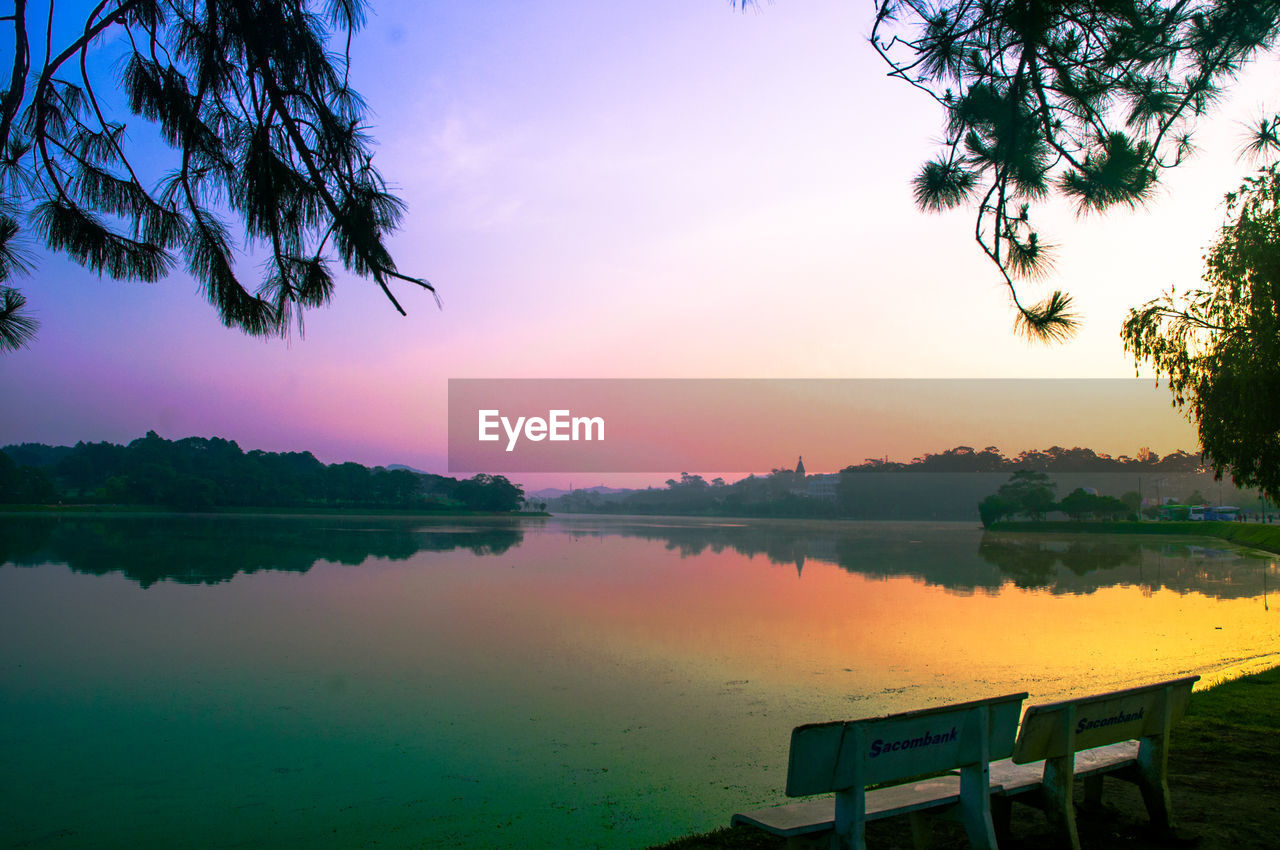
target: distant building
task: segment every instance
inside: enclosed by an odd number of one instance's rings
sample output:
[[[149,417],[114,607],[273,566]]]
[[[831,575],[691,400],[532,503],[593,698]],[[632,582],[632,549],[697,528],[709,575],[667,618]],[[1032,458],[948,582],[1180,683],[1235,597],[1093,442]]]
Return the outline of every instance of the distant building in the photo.
[[[839,474],[807,474],[803,462],[803,456],[798,456],[796,467],[794,471],[784,469],[775,471],[776,474],[790,477],[788,492],[795,495],[816,499],[835,499],[839,478]]]
[[[795,470],[789,470],[785,469],[775,470],[775,474],[779,476],[788,493],[801,496],[806,495],[806,474],[804,469],[803,456],[799,456]]]
[[[807,477],[805,494],[810,498],[836,500],[839,477],[838,473],[831,474],[816,474]]]

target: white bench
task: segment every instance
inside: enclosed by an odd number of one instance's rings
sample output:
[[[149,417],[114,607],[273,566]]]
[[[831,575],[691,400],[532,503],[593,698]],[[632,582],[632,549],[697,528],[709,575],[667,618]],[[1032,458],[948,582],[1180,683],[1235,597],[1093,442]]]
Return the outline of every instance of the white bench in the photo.
[[[1167,744],[1171,725],[1184,715],[1196,675],[1172,681],[1031,707],[1025,713],[1011,760],[992,764],[990,772],[995,813],[1002,825],[1007,827],[1012,801],[1017,799],[1040,806],[1063,838],[1064,845],[1080,850],[1073,800],[1073,779],[1085,778],[1086,803],[1096,806],[1101,803],[1102,783],[1106,774],[1138,784],[1152,822],[1159,830],[1173,829],[1167,775]]]
[[[1073,799],[1073,778],[1084,778],[1087,804],[1100,805],[1103,779],[1107,774],[1139,785],[1151,819],[1158,829],[1173,829],[1167,779],[1167,743],[1171,725],[1183,716],[1197,675],[1146,686],[1029,707],[1014,742],[1006,717],[1010,704],[1015,717],[1025,694],[869,720],[800,726],[793,733],[787,788],[788,797],[837,792],[836,798],[823,798],[733,815],[730,825],[749,824],[792,840],[836,829],[833,846],[863,848],[864,822],[899,814],[913,814],[912,831],[920,839],[922,825],[914,815],[927,810],[947,807],[998,821],[1006,833],[1014,799],[1040,806],[1059,831],[1064,845],[1079,850]],[[980,767],[986,781],[976,785],[979,770],[971,763],[967,768],[970,781],[964,784],[966,766],[932,767],[910,766],[892,776],[865,768],[861,780],[850,780],[849,756],[881,741],[913,740],[893,731],[887,735],[878,724],[966,712],[987,704],[990,723],[988,727],[988,755],[993,761]],[[950,775],[863,792],[866,786],[952,768],[960,767],[960,776]],[[961,814],[974,847],[995,847],[995,840],[970,826],[976,816]],[[962,796],[962,783],[965,789],[984,788],[990,795],[984,808]],[[842,799],[857,796],[843,804],[852,836],[845,839],[837,825]],[[860,728],[861,742],[848,737],[848,727]],[[895,762],[882,762],[879,767],[897,766]],[[916,728],[935,722],[925,719]]]
[[[876,718],[799,726],[792,733],[786,789],[787,796],[798,797],[836,792],[834,797],[735,814],[730,824],[749,824],[791,839],[835,828],[831,846],[849,850],[865,848],[865,823],[875,819],[939,808],[963,822],[974,848],[997,847],[990,805],[990,761],[1010,756],[1015,740],[1018,715],[1026,693]],[[915,782],[903,782],[911,778],[957,770],[959,775],[942,776]],[[892,784],[869,792],[867,785]]]

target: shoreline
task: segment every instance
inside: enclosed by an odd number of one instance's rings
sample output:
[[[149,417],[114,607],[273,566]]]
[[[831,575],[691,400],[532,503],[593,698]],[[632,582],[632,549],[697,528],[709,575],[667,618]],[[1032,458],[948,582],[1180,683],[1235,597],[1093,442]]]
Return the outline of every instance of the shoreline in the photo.
[[[1280,525],[1217,521],[1086,521],[1080,522],[1043,520],[1039,521],[1003,521],[994,523],[986,530],[990,533],[1020,533],[1123,534],[1154,536],[1196,536],[1216,538],[1243,546],[1280,554]]]

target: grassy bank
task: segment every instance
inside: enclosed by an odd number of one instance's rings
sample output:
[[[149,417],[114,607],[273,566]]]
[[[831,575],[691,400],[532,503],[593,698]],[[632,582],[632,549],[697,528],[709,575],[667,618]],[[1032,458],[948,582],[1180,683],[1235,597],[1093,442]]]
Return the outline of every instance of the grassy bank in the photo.
[[[1248,850],[1280,846],[1280,714],[1280,667],[1194,692],[1188,714],[1173,730],[1169,759],[1171,795],[1180,838],[1174,845],[1193,845],[1202,850]],[[1170,847],[1170,841],[1149,832],[1141,797],[1133,785],[1109,778],[1104,789],[1104,808],[1097,812],[1080,812],[1078,819],[1082,847],[1109,850]],[[662,850],[781,850],[787,842],[751,828],[724,829],[663,844]],[[1000,848],[1037,848],[1053,845],[1054,836],[1043,816],[1030,807],[1018,806],[1014,808],[1013,833]],[[868,847],[901,850],[911,847],[911,831],[906,817],[871,823],[867,831]],[[936,848],[968,848],[963,831],[953,824],[939,823],[935,832]],[[732,812],[723,813],[726,823]]]
[[[1217,538],[1253,548],[1280,553],[1280,525],[1213,521],[1109,522],[1103,521],[1073,522],[1065,521],[1002,521],[992,525],[988,530],[995,532],[1085,533],[1196,536]]]

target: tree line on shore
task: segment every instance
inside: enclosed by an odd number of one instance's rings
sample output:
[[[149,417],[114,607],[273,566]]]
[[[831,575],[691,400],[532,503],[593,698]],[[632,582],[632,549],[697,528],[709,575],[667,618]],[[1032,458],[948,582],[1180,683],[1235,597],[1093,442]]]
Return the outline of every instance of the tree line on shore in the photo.
[[[1059,512],[1076,521],[1088,519],[1117,520],[1124,519],[1135,520],[1142,516],[1152,519],[1160,517],[1160,507],[1153,504],[1143,504],[1142,494],[1137,491],[1128,491],[1118,497],[1089,492],[1083,488],[1077,488],[1058,500],[1054,491],[1058,485],[1044,472],[1033,470],[1016,470],[1011,475],[1009,481],[979,503],[979,516],[985,528],[1005,518],[1023,517],[1033,520],[1043,520],[1048,513]],[[1186,505],[1201,505],[1206,503],[1206,497],[1197,489],[1186,496]]]
[[[1012,457],[1005,456],[995,445],[978,450],[967,446],[958,446],[939,453],[927,453],[908,462],[891,461],[887,459],[869,458],[861,464],[848,466],[840,471],[846,473],[889,472],[1009,472],[1016,470],[1030,470],[1044,472],[1154,472],[1177,473],[1198,471],[1204,466],[1200,457],[1179,449],[1162,457],[1147,447],[1140,448],[1134,456],[1123,455],[1115,456],[1080,447],[1066,448],[1056,445],[1046,449],[1025,450]]]
[[[911,473],[948,474],[1006,474],[1020,470],[1059,474],[1149,474],[1192,475],[1202,471],[1199,457],[1179,450],[1162,457],[1144,446],[1132,457],[1125,455],[1115,457],[1086,448],[1054,446],[1043,450],[1027,450],[1009,458],[993,445],[979,450],[962,445],[938,453],[927,453],[908,462],[873,459],[845,467],[836,475],[805,475],[803,471],[781,468],[733,482],[686,473],[666,481],[666,487],[608,493],[580,489],[548,501],[550,511],[581,513],[704,515],[835,518],[878,516],[892,506],[896,518],[930,518],[929,506],[911,504],[915,487],[886,488],[888,479],[871,474],[892,474],[894,481],[912,482]],[[972,494],[965,503],[964,511],[967,516],[980,495]],[[945,515],[931,518],[954,518],[954,505],[940,506]],[[933,509],[943,495],[934,486]],[[886,497],[895,503],[890,506],[883,503]]]
[[[106,442],[58,446],[30,443],[9,446],[0,452],[0,504],[133,504],[197,510],[219,507],[362,508],[504,511],[518,510],[525,498],[521,488],[501,476],[479,475],[463,480],[399,468],[367,467],[354,463],[323,464],[309,452],[243,451],[235,442],[216,437],[168,440],[152,432],[124,446]],[[1162,458],[1144,447],[1134,457],[1100,454],[1086,448],[1051,447],[1007,457],[997,449],[960,446],[938,453],[927,453],[906,463],[873,458],[844,468],[835,479],[783,468],[730,483],[685,472],[665,486],[606,496],[579,490],[550,501],[550,509],[562,512],[809,517],[846,517],[864,514],[868,488],[859,482],[868,473],[997,473],[1027,471],[1042,473],[1193,473],[1200,470],[1199,458],[1179,450]],[[1022,512],[1009,509],[1000,517]]]
[[[222,507],[379,508],[445,512],[462,510],[504,512],[518,510],[523,502],[523,489],[502,476],[479,475],[464,480],[400,468],[368,467],[353,462],[324,464],[308,452],[243,451],[236,442],[216,437],[167,440],[152,431],[126,445],[80,442],[70,447],[29,443],[9,446],[0,452],[0,504],[131,504],[194,510]]]
[[[1135,517],[1141,508],[1142,496],[1136,491],[1128,492],[1119,498],[1090,493],[1079,487],[1058,501],[1054,493],[1055,485],[1046,473],[1032,470],[1018,470],[1012,474],[1009,481],[979,503],[979,515],[985,528],[1000,520],[1021,515],[1037,520],[1054,511],[1059,511],[1076,520],[1089,518],[1117,519]]]

